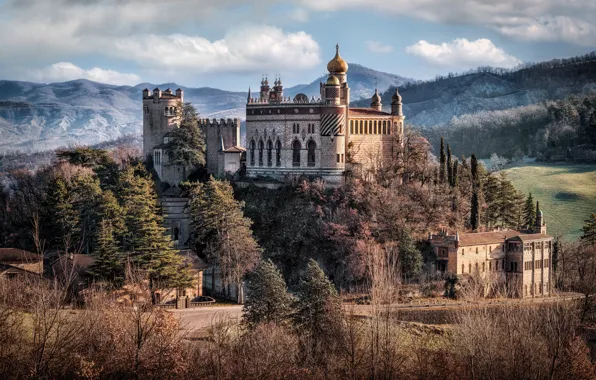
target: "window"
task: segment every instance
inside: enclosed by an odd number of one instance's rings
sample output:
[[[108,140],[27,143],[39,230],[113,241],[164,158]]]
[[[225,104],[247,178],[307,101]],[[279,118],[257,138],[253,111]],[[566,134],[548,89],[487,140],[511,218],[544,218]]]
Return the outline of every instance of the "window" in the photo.
[[[293,124],[293,133],[296,134],[300,133],[300,128],[299,124]]]
[[[383,134],[387,134],[387,121],[385,121],[387,120],[383,121]]]
[[[295,140],[293,144],[293,165],[294,167],[298,167],[300,166],[300,162],[301,156],[300,158],[301,145],[299,141],[297,140]]]
[[[387,133],[390,134],[391,134],[391,127],[389,123],[388,126]]]
[[[439,257],[446,258],[448,257],[448,248],[446,247],[439,247],[438,252]]]
[[[482,265],[482,271],[484,274],[485,270],[485,262],[483,262]]]
[[[478,247],[476,247],[476,254],[480,253],[479,252]]]
[[[462,264],[461,269],[462,274],[465,273],[465,268],[464,264]]]
[[[310,167],[314,167],[315,165],[316,153],[315,155],[316,143],[312,140],[308,142],[307,149],[308,149],[307,156],[307,165]]]
[[[339,153],[337,155],[337,163],[340,163],[341,161],[341,157]]]
[[[374,130],[373,133],[376,134],[377,134],[378,130],[377,129],[377,122],[375,119],[374,124],[374,128],[373,126]]]
[[[489,261],[489,272],[492,271],[492,261]]]
[[[273,145],[271,140],[269,140],[267,144],[267,166],[271,167],[273,164],[272,159],[272,155]]]
[[[281,166],[281,142],[278,140],[276,144],[276,166]]]
[[[363,134],[363,122],[364,121],[360,120],[359,125],[359,134]]]
[[[263,156],[264,144],[262,140],[260,140],[259,143],[258,160],[259,158],[259,166],[263,166]]]
[[[250,165],[253,166],[255,165],[255,141],[253,140],[251,140],[250,147]]]
[[[350,122],[350,134],[353,134],[354,132],[354,122],[352,119]]]
[[[496,260],[495,271],[498,271],[499,269],[499,260]]]
[[[475,265],[475,270],[477,274],[479,271],[479,266],[477,262]]]
[[[463,256],[464,254],[464,248],[462,248],[461,253]]]
[[[469,267],[469,272],[471,275],[472,271],[472,265],[470,262]]]

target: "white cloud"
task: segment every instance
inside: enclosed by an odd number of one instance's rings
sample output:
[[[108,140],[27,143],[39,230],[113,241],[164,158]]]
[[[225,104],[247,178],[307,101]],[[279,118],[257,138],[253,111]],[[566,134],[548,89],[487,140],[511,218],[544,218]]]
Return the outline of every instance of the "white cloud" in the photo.
[[[78,79],[87,79],[93,81],[110,84],[119,85],[135,85],[142,81],[138,75],[130,73],[121,73],[117,71],[95,67],[88,70],[83,69],[69,62],[59,62],[50,66],[38,70],[34,70],[28,73],[28,79],[46,83],[66,81]]]
[[[289,14],[290,18],[298,22],[308,22],[309,20],[309,13],[303,8],[294,8]]]
[[[367,47],[369,51],[376,53],[389,53],[393,51],[393,46],[376,41],[367,41]]]
[[[303,6],[313,11],[361,10],[408,16],[432,22],[481,25],[489,27],[509,37],[526,40],[539,41],[563,41],[568,43],[586,46],[596,46],[596,27],[593,22],[596,17],[596,0],[570,0],[566,1],[556,0],[460,0],[456,1],[434,0],[324,0],[300,0]]]
[[[406,48],[406,53],[421,57],[430,63],[439,66],[460,69],[474,68],[480,66],[489,66],[505,68],[509,68],[514,67],[522,63],[519,59],[507,53],[502,49],[497,47],[488,39],[479,39],[474,41],[470,41],[464,38],[459,38],[447,43],[435,44],[422,40]]]
[[[305,32],[285,33],[280,29],[268,26],[238,29],[226,35],[223,39],[211,41],[201,37],[175,34],[169,36],[149,35],[142,35],[117,39],[108,53],[122,59],[134,60],[141,66],[154,67],[158,66],[167,69],[183,69],[198,73],[219,72],[261,72],[265,69],[273,69],[288,68],[292,70],[308,69],[316,66],[320,61],[320,49],[316,41]]]

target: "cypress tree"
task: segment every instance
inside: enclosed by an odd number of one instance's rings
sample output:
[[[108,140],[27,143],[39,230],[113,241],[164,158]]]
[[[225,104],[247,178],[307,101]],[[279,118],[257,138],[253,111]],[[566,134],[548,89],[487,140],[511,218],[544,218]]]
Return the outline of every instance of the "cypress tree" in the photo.
[[[583,233],[580,239],[583,244],[592,245],[596,245],[596,213],[592,213],[589,218],[584,221],[585,223],[582,229]]]
[[[441,137],[440,142],[440,160],[439,177],[439,181],[441,184],[445,183],[446,171],[446,157],[444,143],[444,139],[445,138]]]
[[[458,187],[459,185],[459,176],[458,178],[459,172],[458,174],[459,168],[459,162],[457,159],[454,161],[453,168],[453,174],[452,172],[453,178],[453,182],[452,187]]]
[[[286,284],[281,273],[271,260],[267,259],[260,262],[252,273],[248,276],[247,287],[247,299],[243,308],[243,319],[249,326],[253,327],[259,323],[268,322],[279,324],[284,323],[291,313],[292,298],[288,292]]]
[[[479,194],[481,190],[480,185],[478,170],[478,163],[475,154],[471,154],[471,165],[472,187],[471,210],[470,224],[473,231],[477,231],[480,224],[480,199]]]
[[[448,182],[449,186],[453,187],[453,171],[452,158],[452,154],[451,149],[449,144],[447,144],[447,174]]]
[[[529,193],[527,198],[526,199],[524,209],[524,226],[529,229],[534,225],[536,218],[536,211],[535,207],[534,200],[531,193]]]
[[[93,276],[95,280],[110,282],[114,287],[119,287],[122,285],[124,278],[122,258],[122,254],[119,249],[115,241],[111,223],[104,218],[100,223],[97,238],[97,246],[94,255],[95,259],[89,268],[89,273]]]

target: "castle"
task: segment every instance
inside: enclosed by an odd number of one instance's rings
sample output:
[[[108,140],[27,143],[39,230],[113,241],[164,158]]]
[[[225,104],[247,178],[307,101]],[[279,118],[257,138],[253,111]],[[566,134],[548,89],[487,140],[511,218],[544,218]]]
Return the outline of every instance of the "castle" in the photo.
[[[536,209],[536,220],[534,226],[528,231],[500,230],[488,232],[448,234],[444,232],[429,236],[429,241],[436,256],[436,271],[453,274],[460,276],[479,276],[484,279],[486,283],[503,284],[509,295],[520,298],[549,296],[554,288],[551,280],[552,266],[553,237],[546,233],[546,223],[543,214],[537,202]]]
[[[247,173],[248,177],[267,177],[279,179],[289,176],[299,176],[304,175],[323,178],[330,183],[340,183],[348,170],[363,176],[371,173],[396,154],[398,146],[403,140],[404,116],[402,110],[402,99],[398,92],[393,95],[390,113],[382,111],[381,97],[376,89],[370,108],[350,108],[350,89],[348,83],[348,64],[341,58],[338,45],[335,56],[327,65],[329,76],[325,83],[320,83],[320,98],[309,98],[304,94],[298,94],[292,99],[284,96],[281,78],[276,80],[271,88],[267,78],[262,79],[258,96],[251,97],[250,88],[246,108]]]
[[[174,186],[186,180],[192,168],[170,163],[168,155],[168,144],[175,138],[172,133],[175,129],[179,128],[182,109],[180,108],[184,102],[184,93],[182,89],[177,89],[174,94],[170,89],[163,91],[156,87],[151,94],[148,89],[143,89],[143,154],[146,159],[151,159],[154,168],[161,182]],[[234,173],[241,167],[241,158],[244,148],[240,146],[240,121],[236,119],[199,119],[199,125],[205,137],[206,147],[206,167],[208,172],[215,175],[222,176],[227,173]]]

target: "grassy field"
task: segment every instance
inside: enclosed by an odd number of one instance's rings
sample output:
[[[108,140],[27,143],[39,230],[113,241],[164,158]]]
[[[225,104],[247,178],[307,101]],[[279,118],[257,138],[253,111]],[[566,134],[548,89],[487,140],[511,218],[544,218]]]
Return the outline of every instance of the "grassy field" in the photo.
[[[548,233],[554,236],[560,235],[567,239],[575,240],[579,238],[584,221],[590,214],[596,212],[596,165],[531,163],[517,166],[505,170],[508,176],[518,190],[527,193],[531,192],[535,200],[539,200],[546,219]]]

